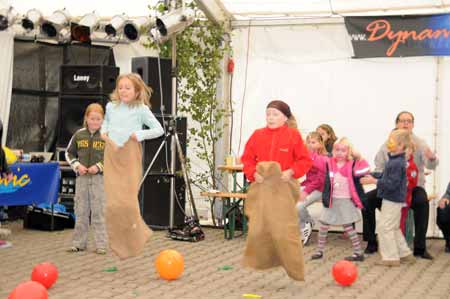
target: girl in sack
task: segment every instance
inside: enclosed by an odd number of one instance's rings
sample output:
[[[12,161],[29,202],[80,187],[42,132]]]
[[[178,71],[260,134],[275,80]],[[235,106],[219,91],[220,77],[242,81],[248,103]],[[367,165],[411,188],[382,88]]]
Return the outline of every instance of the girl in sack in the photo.
[[[296,122],[288,105],[282,101],[271,101],[266,108],[266,118],[267,126],[255,131],[247,142],[241,160],[243,164],[243,170],[247,178],[251,183],[246,201],[246,214],[249,219],[249,228],[243,261],[243,265],[252,268],[262,270],[282,266],[290,277],[296,280],[304,280],[304,270],[303,251],[298,228],[298,219],[295,209],[295,204],[299,196],[299,191],[297,179],[304,175],[311,166],[311,159],[300,134],[296,127]]]
[[[104,179],[107,202],[106,207],[106,221],[110,247],[116,255],[123,259],[139,255],[142,251],[152,232],[143,220],[141,216],[138,199],[139,185],[142,178],[142,147],[140,141],[156,138],[164,134],[163,128],[149,109],[150,103],[151,89],[147,87],[139,75],[131,73],[121,75],[117,78],[116,87],[111,96],[111,102],[107,104],[105,119],[101,130],[102,136],[106,142],[104,164]],[[144,124],[149,129],[143,129]]]

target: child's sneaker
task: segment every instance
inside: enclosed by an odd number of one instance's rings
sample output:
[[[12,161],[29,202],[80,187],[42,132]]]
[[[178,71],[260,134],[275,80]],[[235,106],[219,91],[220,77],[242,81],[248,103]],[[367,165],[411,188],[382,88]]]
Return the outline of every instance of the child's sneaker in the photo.
[[[311,237],[312,233],[312,224],[310,222],[306,222],[308,223],[305,223],[305,227],[302,231],[303,240],[303,244],[305,247],[308,243]]]
[[[311,256],[311,260],[313,260],[322,259],[323,257],[323,253],[319,251],[315,253]]]
[[[400,262],[404,264],[412,264],[416,262],[416,259],[413,254],[411,254],[400,258]]]
[[[364,254],[360,254],[354,253],[352,255],[344,258],[345,260],[350,261],[360,262],[364,261]]]
[[[392,267],[399,267],[400,265],[400,261],[398,260],[379,260],[375,262],[375,265],[381,266]]]
[[[75,246],[70,247],[68,250],[67,248],[67,252],[75,253],[78,252],[84,251],[84,249],[83,248],[79,248]]]
[[[103,255],[107,254],[106,253],[106,249],[102,248],[97,248],[96,250],[96,254]]]

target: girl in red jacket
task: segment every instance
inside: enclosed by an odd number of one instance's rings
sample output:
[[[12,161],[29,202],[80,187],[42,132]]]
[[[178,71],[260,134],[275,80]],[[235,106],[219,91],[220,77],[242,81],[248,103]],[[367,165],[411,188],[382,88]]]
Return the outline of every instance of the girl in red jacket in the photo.
[[[282,179],[287,182],[292,178],[300,178],[310,169],[312,162],[297,127],[295,118],[292,114],[289,106],[283,101],[276,100],[269,103],[266,110],[266,118],[267,126],[256,130],[251,136],[247,142],[241,160],[243,164],[243,171],[249,181],[252,182],[263,183],[263,177],[256,173],[256,166],[258,162],[267,161],[274,161],[279,163],[282,171]]]

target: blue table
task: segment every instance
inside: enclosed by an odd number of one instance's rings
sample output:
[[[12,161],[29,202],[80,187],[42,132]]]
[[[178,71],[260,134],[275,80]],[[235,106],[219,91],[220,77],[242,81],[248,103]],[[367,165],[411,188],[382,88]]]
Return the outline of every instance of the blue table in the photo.
[[[49,163],[18,163],[10,165],[10,167],[14,175],[14,179],[10,182],[8,182],[4,179],[0,179],[0,206],[26,205],[51,204],[57,203],[60,184],[60,172],[59,165],[56,161]]]

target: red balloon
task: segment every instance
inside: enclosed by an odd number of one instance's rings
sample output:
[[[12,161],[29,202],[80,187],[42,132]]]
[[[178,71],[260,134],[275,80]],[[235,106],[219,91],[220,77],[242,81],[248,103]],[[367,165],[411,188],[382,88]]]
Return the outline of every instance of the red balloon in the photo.
[[[31,276],[31,280],[34,281],[38,282],[48,289],[55,283],[58,277],[58,271],[55,265],[49,262],[45,262],[40,264],[39,264],[34,267]]]
[[[164,279],[169,280],[173,280],[178,278],[182,273],[184,269],[184,261],[183,257],[180,253],[175,250],[165,250],[160,253],[155,262],[155,266],[160,276]]]
[[[44,286],[37,282],[33,281],[29,281],[20,284],[9,294],[8,299],[48,299],[48,294],[47,290]]]
[[[332,274],[336,282],[343,286],[350,286],[356,279],[358,274],[357,269],[357,268],[354,263],[353,263],[349,261],[343,260],[335,263],[332,269]]]

